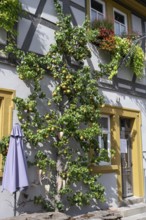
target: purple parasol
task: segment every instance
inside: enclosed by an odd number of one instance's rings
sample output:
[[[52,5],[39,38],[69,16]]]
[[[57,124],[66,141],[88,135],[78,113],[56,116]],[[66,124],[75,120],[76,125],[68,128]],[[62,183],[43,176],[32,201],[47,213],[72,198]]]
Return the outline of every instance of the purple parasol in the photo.
[[[10,137],[8,152],[4,169],[2,184],[2,190],[7,190],[11,193],[14,193],[14,217],[16,214],[16,193],[18,190],[22,190],[26,188],[29,184],[28,183],[27,169],[27,165],[23,147],[23,134],[20,125],[16,123],[13,127]]]

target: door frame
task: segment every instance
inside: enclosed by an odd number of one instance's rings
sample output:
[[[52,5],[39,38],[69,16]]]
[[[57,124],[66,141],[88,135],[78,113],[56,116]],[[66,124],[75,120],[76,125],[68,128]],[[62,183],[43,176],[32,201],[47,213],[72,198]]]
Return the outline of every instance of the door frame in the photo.
[[[111,126],[111,148],[115,151],[114,155],[111,159],[111,165],[105,166],[93,165],[92,167],[93,173],[116,173],[117,179],[117,191],[119,203],[123,201],[122,194],[122,180],[121,165],[120,144],[120,117],[123,117],[133,119],[133,125],[131,130],[132,152],[132,160],[133,164],[132,168],[133,176],[133,196],[140,197],[144,197],[144,178],[143,167],[142,148],[142,144],[141,123],[141,115],[140,111],[133,109],[124,108],[116,106],[105,105],[105,106],[101,108],[101,114],[106,114],[110,116]]]
[[[123,143],[120,141],[120,145],[122,143],[124,148],[121,148],[121,146],[120,146],[121,152],[121,162],[122,180],[122,195],[123,199],[133,196],[133,175],[132,168],[133,164],[132,157],[132,149],[131,132],[133,124],[133,119],[125,117],[120,117],[120,139],[121,141],[122,139]],[[125,127],[128,121],[129,121],[129,127]],[[122,119],[123,121],[123,126],[122,123]]]

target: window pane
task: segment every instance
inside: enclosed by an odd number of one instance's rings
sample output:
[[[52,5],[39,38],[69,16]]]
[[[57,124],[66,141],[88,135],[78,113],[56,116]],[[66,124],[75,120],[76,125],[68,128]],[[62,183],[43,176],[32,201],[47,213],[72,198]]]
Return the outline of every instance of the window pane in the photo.
[[[103,20],[104,18],[103,14],[99,13],[98,14],[98,20]]]
[[[116,35],[120,35],[121,34],[120,31],[120,24],[117,22],[115,22],[114,25],[115,29],[115,33]]]
[[[94,0],[91,0],[91,7],[103,14],[103,5],[100,3]]]
[[[107,134],[103,134],[101,138],[101,148],[105,148],[103,149],[108,150],[108,135]]]
[[[121,25],[123,24],[119,25],[121,26],[121,31],[120,29],[121,33],[122,34],[126,33],[126,29],[125,25]]]
[[[99,120],[99,124],[100,124],[102,129],[104,129],[108,130],[108,118],[104,117],[101,117]]]
[[[91,21],[93,21],[97,19],[97,12],[95,10],[91,9]]]
[[[99,145],[98,146],[96,145],[94,149],[95,155],[97,157],[101,155],[102,157],[102,161],[99,162],[99,165],[106,165],[110,163],[110,161],[109,160],[111,156],[110,153],[111,146],[110,145],[110,135],[111,137],[110,128],[110,117],[108,116],[104,116],[104,115],[98,120],[100,121],[98,121],[101,127],[102,131],[102,135],[98,136],[98,141]],[[105,156],[105,161],[104,159]],[[101,159],[100,157],[99,159]]]
[[[115,11],[114,14],[115,20],[123,24],[125,24],[125,19],[123,15]]]
[[[6,44],[7,42],[7,34],[5,30],[1,28],[0,29],[0,44]]]

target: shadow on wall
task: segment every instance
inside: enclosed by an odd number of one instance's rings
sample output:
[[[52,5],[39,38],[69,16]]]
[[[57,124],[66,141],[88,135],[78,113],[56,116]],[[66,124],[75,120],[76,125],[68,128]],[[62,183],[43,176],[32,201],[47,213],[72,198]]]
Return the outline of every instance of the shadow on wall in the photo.
[[[27,11],[33,14],[35,14],[38,6],[40,2],[40,0],[31,1],[29,0],[20,0],[20,1],[22,4],[22,8]]]
[[[43,179],[43,176],[41,172],[38,168],[34,166],[30,166],[28,170],[29,174],[29,182],[30,184],[27,190],[19,193],[18,195],[17,202],[17,213],[21,214],[22,213],[27,212],[25,213],[39,212],[43,211],[41,206],[39,205],[35,205],[33,199],[34,201],[34,196],[46,196],[49,189],[49,184],[48,179]],[[100,208],[105,209],[109,208],[109,204],[114,204],[117,197],[116,187],[115,182],[116,184],[116,175],[114,174],[110,176],[111,177],[104,175],[106,176],[101,177],[101,182],[105,181],[106,178],[110,178],[111,185],[106,185],[105,195],[108,199],[104,204],[98,203],[98,204],[93,201],[91,205],[90,206],[86,206],[80,209],[81,208],[75,207],[68,207],[68,203],[66,201],[66,206],[68,209],[66,213],[70,214],[71,215],[76,215],[85,213],[96,210]],[[49,76],[45,76],[45,78],[41,81],[42,91],[46,93],[47,97],[47,98],[51,98],[53,89],[55,85],[53,79]],[[37,153],[38,149],[38,147],[27,144],[26,148],[27,148],[26,152],[27,158],[27,160],[33,163],[35,153]],[[45,151],[48,155],[49,158],[55,158],[55,153],[51,147],[51,140],[50,142],[42,144],[41,143],[39,147]],[[38,100],[38,109],[40,113],[40,114],[44,115],[48,112],[47,99],[46,101],[39,99]],[[33,85],[29,84],[27,84],[31,91],[33,91]],[[53,110],[56,106],[50,106]]]
[[[101,93],[104,97],[105,103],[109,105],[114,106],[132,109],[138,110],[140,111],[142,115],[146,116],[146,103],[145,99],[138,96],[133,96],[129,94],[125,94],[116,92],[112,92],[110,93],[109,91],[109,96],[105,95],[104,92],[100,91]],[[113,98],[110,98],[111,97]]]
[[[101,63],[105,64],[110,62],[111,58],[111,57],[110,53],[99,48],[97,50],[97,46],[91,43],[89,43],[88,46],[89,46],[89,50],[91,51],[93,57],[95,57],[96,61],[96,64],[95,69],[97,69],[97,61],[99,61]],[[92,60],[93,63],[93,58]]]
[[[92,202],[90,206],[86,206],[82,208],[74,207],[70,207],[68,211],[66,213],[70,215],[79,215],[85,213],[87,213],[93,211],[102,210],[106,210],[114,207],[115,208],[119,206],[120,205],[118,200],[119,190],[120,185],[119,178],[117,178],[119,174],[119,170],[114,171],[116,172],[105,173],[101,173],[101,177],[97,180],[105,187],[105,202],[101,203],[102,202],[97,202],[97,203],[93,201]],[[119,156],[119,152],[116,150],[114,155],[112,159],[112,165],[117,165],[120,167],[121,159]],[[114,146],[114,149],[119,149],[118,143],[112,134],[111,138],[112,142],[112,146]],[[117,125],[115,124],[112,126],[116,128]],[[118,165],[117,162],[117,156],[119,159],[118,161]],[[115,120],[113,123],[117,123]],[[113,130],[113,132],[116,132],[116,130]],[[122,114],[122,109],[121,111],[121,116]]]
[[[66,212],[66,214],[68,214],[72,216],[84,214],[89,212],[101,210],[105,210],[109,209],[113,207],[117,207],[118,206],[117,201],[117,177],[116,173],[112,173],[108,174],[102,174],[98,181],[99,182],[104,185],[105,189],[105,202],[94,202],[93,200],[89,206],[80,207],[82,208],[76,207],[74,206],[69,208]]]
[[[0,66],[0,74],[2,74],[5,78],[6,75],[11,73],[11,76],[13,74],[17,74],[15,66],[14,68],[11,66],[6,65],[2,64]]]
[[[46,183],[46,180],[43,180],[41,186],[40,179],[40,174],[37,168],[33,167],[30,167],[29,170],[30,185],[27,191],[23,192],[21,192],[19,197],[17,201],[18,203],[18,210],[17,208],[18,213],[26,212],[30,213],[36,211],[34,212],[39,212],[42,210],[40,206],[33,205],[33,197],[41,195],[44,196],[46,195],[48,188],[48,183]],[[105,188],[105,192],[106,202],[102,204],[100,203],[97,204],[93,202],[90,206],[86,206],[81,209],[77,207],[72,207],[68,209],[67,213],[73,215],[75,215],[85,213],[99,209],[99,208],[104,209],[110,208],[113,204],[116,204],[117,200],[117,190],[119,186],[119,182],[117,185],[117,175],[119,175],[115,172],[116,173],[108,174],[104,174],[100,179],[101,182],[104,182]],[[42,81],[42,90],[47,94],[47,98],[50,98],[53,90],[54,88],[54,83],[50,76],[48,77],[46,76]],[[129,99],[138,106],[141,111],[146,115],[145,111],[146,107],[146,103],[141,99],[136,98],[131,96],[128,96],[128,100]],[[48,109],[47,103],[47,99],[46,101],[39,99],[38,102],[38,107],[39,111],[42,115],[47,113]],[[34,159],[34,155],[37,151],[37,149],[34,145],[33,152],[29,145],[27,145],[27,154],[28,160],[33,161]],[[41,148],[45,149],[49,156],[52,157],[53,155],[52,151],[50,151],[51,142],[47,143],[49,144],[40,145]],[[110,98],[110,97],[105,96],[105,100],[107,104],[121,106],[122,108],[122,105],[120,101],[117,103],[111,99]],[[123,94],[119,96],[123,99],[127,99],[127,96]],[[114,146],[117,146],[117,142],[118,141],[114,140],[113,141]],[[29,86],[31,90],[33,90],[33,86],[31,85],[27,85]],[[53,109],[56,106],[52,106]],[[106,180],[108,179],[109,181]]]
[[[48,141],[43,143],[44,144],[40,143],[36,146],[32,144],[31,145],[25,142],[25,136],[24,138],[24,144],[26,147],[26,157],[28,162],[29,160],[28,166],[28,170],[29,186],[26,190],[19,193],[18,192],[17,205],[17,210],[16,210],[18,214],[27,213],[39,212],[43,211],[42,206],[38,204],[34,204],[34,197],[40,197],[38,196],[46,197],[47,193],[49,189],[49,183],[50,185],[49,178],[45,179],[43,173],[37,167],[33,165],[35,155],[38,151],[39,149],[44,151],[48,156],[48,158],[50,158],[55,159],[56,153],[52,146],[51,140]],[[46,95],[47,99],[40,99],[37,100],[38,104],[37,107],[40,114],[40,115],[44,115],[48,113],[48,109],[47,100],[48,99],[52,97],[52,92],[54,89],[54,83],[51,77],[46,76],[41,80],[42,91],[46,93]],[[30,89],[32,93],[33,90],[33,86],[30,82],[30,84],[26,83],[26,84]],[[55,106],[51,105],[51,109],[55,109]],[[49,175],[49,169],[48,171],[48,177]]]
[[[39,54],[46,55],[49,50],[50,45],[53,43],[54,43],[54,31],[51,29],[40,24],[38,24],[38,26],[36,28],[32,41],[30,45],[29,50],[35,52]]]

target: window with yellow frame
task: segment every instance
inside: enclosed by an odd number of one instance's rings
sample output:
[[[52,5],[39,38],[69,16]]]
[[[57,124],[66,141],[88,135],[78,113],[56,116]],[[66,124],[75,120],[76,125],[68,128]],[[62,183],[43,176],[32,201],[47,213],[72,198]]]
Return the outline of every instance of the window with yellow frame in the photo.
[[[105,18],[106,17],[105,12],[105,3],[103,1],[99,0],[92,0],[91,3],[91,21],[97,20],[101,20]]]
[[[108,158],[108,160],[102,161],[98,164],[101,165],[111,165],[111,133],[110,120],[110,116],[108,115],[102,115],[99,120],[99,122],[102,132],[102,134],[98,136],[98,141],[100,150],[106,151]]]
[[[86,5],[91,8],[88,10],[87,11],[89,17],[92,23],[95,20],[101,20],[106,19],[110,21],[113,21],[114,25],[114,30],[116,35],[120,35],[130,33],[132,28],[131,19],[131,12],[127,9],[122,6],[111,0],[87,0],[90,2]]]
[[[5,136],[8,136],[10,133],[12,126],[12,117],[14,105],[13,100],[15,93],[15,91],[14,90],[4,89],[0,89],[0,139]],[[2,155],[0,155],[0,178],[2,175]]]

